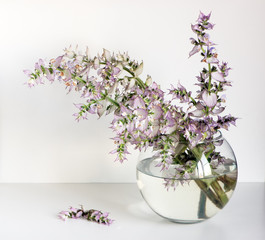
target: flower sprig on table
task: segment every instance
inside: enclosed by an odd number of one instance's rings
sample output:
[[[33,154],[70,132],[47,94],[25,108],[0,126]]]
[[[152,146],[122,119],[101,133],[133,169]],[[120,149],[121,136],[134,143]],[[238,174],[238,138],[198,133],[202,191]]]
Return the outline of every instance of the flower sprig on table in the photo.
[[[66,49],[64,54],[47,62],[41,59],[36,63],[34,71],[24,70],[29,78],[27,83],[29,87],[44,83],[45,78],[51,82],[58,80],[64,83],[69,92],[74,89],[79,92],[86,103],[76,104],[79,112],[74,114],[77,120],[87,119],[88,114],[96,114],[100,117],[104,114],[114,113],[114,118],[110,125],[115,135],[113,139],[116,147],[111,153],[117,155],[116,160],[122,162],[127,159],[128,146],[131,145],[140,150],[152,147],[160,157],[161,161],[156,165],[163,170],[167,169],[172,164],[176,164],[176,178],[182,178],[189,179],[202,155],[204,153],[213,168],[225,162],[225,158],[215,151],[215,146],[211,141],[219,129],[228,129],[231,124],[235,125],[236,118],[230,115],[220,115],[225,109],[225,97],[223,93],[232,83],[226,79],[230,69],[227,63],[218,61],[218,55],[207,31],[213,29],[214,25],[209,22],[211,14],[207,15],[200,13],[197,23],[191,26],[197,38],[191,38],[191,42],[194,46],[189,55],[190,56],[200,52],[202,56],[201,62],[206,63],[206,67],[199,73],[196,84],[199,88],[195,95],[179,83],[176,88],[172,85],[168,94],[170,99],[166,101],[166,93],[160,87],[149,75],[143,79],[139,76],[143,73],[143,64],[131,59],[127,53],[114,54],[104,48],[102,55],[91,57],[87,48],[84,54],[70,47]],[[210,144],[200,144],[204,141],[207,143],[208,139]]]
[[[77,208],[71,207],[70,206],[69,211],[61,211],[58,215],[59,218],[65,221],[68,218],[77,219],[81,219],[79,218],[85,219],[89,221],[96,222],[100,224],[108,225],[112,224],[114,220],[108,218],[109,214],[108,212],[104,212],[104,213],[98,210],[91,209],[86,211],[86,210],[83,209],[83,206],[80,207],[82,208]]]

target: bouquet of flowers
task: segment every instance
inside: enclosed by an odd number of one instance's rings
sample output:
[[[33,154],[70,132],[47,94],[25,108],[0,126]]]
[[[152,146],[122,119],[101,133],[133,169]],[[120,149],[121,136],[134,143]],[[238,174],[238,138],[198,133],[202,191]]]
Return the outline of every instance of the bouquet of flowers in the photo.
[[[176,179],[189,179],[194,172],[203,154],[213,170],[227,160],[214,149],[223,142],[219,141],[211,141],[220,129],[228,129],[231,124],[235,125],[236,118],[230,115],[220,115],[225,109],[224,103],[226,99],[223,93],[232,83],[227,79],[230,69],[227,63],[219,61],[215,46],[207,32],[215,26],[209,21],[211,16],[200,13],[196,24],[191,25],[192,31],[196,34],[196,38],[190,38],[193,47],[188,56],[200,53],[202,57],[201,61],[205,66],[197,77],[198,91],[194,94],[179,83],[171,88],[167,94],[148,74],[146,78],[141,77],[143,70],[143,62],[138,62],[130,58],[127,52],[114,54],[104,48],[102,54],[92,57],[88,49],[83,53],[70,47],[64,50],[64,54],[47,62],[41,59],[36,63],[34,71],[24,70],[29,79],[27,83],[29,87],[44,83],[45,78],[51,82],[58,80],[63,83],[69,92],[73,90],[80,92],[83,103],[76,105],[78,112],[74,114],[76,120],[87,119],[89,114],[96,114],[100,117],[104,114],[113,113],[114,118],[111,124],[114,134],[113,140],[116,147],[111,153],[116,155],[116,161],[124,162],[128,153],[128,146],[131,145],[140,150],[150,147],[155,151],[160,160],[157,165],[163,171],[175,164],[175,177],[165,183],[166,187],[175,186]]]

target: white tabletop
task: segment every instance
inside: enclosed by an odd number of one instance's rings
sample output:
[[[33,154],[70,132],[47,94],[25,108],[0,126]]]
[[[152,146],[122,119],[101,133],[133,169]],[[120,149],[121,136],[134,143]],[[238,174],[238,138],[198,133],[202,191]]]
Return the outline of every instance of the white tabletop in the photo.
[[[170,222],[158,216],[152,212],[143,200],[137,188],[136,184],[0,184],[0,240],[18,240],[22,239],[31,240],[38,240],[69,239],[73,240],[92,239],[98,240],[105,239],[125,240],[136,239],[183,239],[187,240],[191,239],[216,240],[236,239],[245,240],[265,240],[265,208],[264,183],[239,183],[232,198],[226,207],[213,218],[204,222],[195,224],[178,224]],[[112,225],[107,226],[79,219],[78,220],[70,219],[64,222],[57,218],[57,213],[62,210],[67,210],[69,206],[78,207],[81,203],[86,210],[92,208],[110,212],[110,217],[116,220]]]

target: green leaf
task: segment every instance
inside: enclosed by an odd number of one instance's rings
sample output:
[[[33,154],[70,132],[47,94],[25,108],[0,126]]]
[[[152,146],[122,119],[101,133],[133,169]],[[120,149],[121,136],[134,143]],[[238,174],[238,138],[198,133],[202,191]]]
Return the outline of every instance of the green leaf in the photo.
[[[46,73],[46,69],[41,65],[41,69],[44,74]]]
[[[210,144],[207,146],[209,149],[210,150],[206,149],[209,151],[205,152],[205,154],[206,159],[208,159],[210,154],[215,150],[215,146],[212,144]]]
[[[50,73],[51,75],[53,73],[53,69],[51,68],[48,69]]]

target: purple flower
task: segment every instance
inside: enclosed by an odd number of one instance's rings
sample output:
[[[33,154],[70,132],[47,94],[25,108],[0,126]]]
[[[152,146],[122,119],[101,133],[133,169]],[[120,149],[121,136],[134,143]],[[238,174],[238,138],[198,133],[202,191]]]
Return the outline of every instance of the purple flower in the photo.
[[[229,73],[229,71],[232,69],[228,67],[226,62],[222,62],[222,63],[223,64],[219,65],[218,66],[220,70],[224,75],[224,77],[227,77]]]
[[[217,58],[218,54],[216,53],[216,49],[213,47],[211,47],[207,46],[207,50],[205,54],[204,55],[204,59],[203,57],[202,62],[204,62],[212,64],[218,64],[219,62],[219,60]]]
[[[111,225],[109,224],[113,223],[113,220],[108,218],[109,214],[110,213],[105,212],[104,214],[103,212],[96,210],[92,209],[88,211],[88,215],[87,220],[93,221],[98,223],[106,225]]]
[[[177,89],[176,87],[175,89],[173,85],[171,85],[171,90],[170,88],[169,94],[173,95],[172,96],[172,99],[179,99],[181,103],[186,103],[190,101],[190,98],[191,92],[187,92],[186,88],[184,87],[178,82]]]
[[[206,22],[210,19],[211,13],[210,13],[207,15],[206,15],[201,12],[200,13],[198,18],[197,21],[198,22],[202,24],[205,22]]]
[[[220,128],[224,128],[224,129],[228,130],[228,129],[230,125],[231,124],[235,126],[236,124],[236,122],[237,118],[233,117],[230,114],[225,116],[224,117],[218,116],[218,118],[217,123]]]
[[[66,211],[61,211],[58,215],[58,216],[61,220],[65,221],[66,219],[71,217],[70,214],[70,212]]]
[[[131,115],[132,113],[132,111],[123,105],[120,105],[120,114],[123,116]]]
[[[76,208],[70,207],[69,210],[73,213],[77,213],[78,209]]]
[[[113,67],[113,74],[116,75],[117,75],[121,72],[120,68],[116,67]]]
[[[208,47],[214,45],[216,45],[210,41],[209,38],[210,38],[209,34],[206,34],[198,36],[198,38],[200,41],[202,43]]]
[[[201,25],[196,24],[195,25],[191,25],[191,28],[193,32],[197,34],[202,32],[202,30],[200,26]]]
[[[211,14],[211,13],[207,15],[205,15],[201,12],[200,11],[199,17],[197,21],[200,25],[201,25],[206,29],[210,30],[213,29],[214,25],[208,22],[210,18]]]

